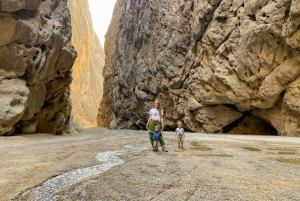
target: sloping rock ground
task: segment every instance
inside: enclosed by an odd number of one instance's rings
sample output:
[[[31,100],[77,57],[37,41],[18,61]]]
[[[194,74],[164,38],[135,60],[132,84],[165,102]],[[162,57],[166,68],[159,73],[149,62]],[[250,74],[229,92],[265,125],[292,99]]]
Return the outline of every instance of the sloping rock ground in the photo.
[[[300,179],[299,175],[300,167],[300,139],[295,137],[269,136],[255,136],[215,134],[187,133],[184,144],[185,150],[179,150],[173,132],[165,132],[164,135],[169,153],[161,152],[157,153],[151,152],[147,131],[140,131],[124,130],[120,131],[95,128],[84,129],[81,134],[57,136],[44,134],[14,136],[1,139],[0,144],[1,163],[0,168],[0,200],[6,201],[15,198],[14,200],[31,200],[46,189],[49,197],[35,200],[188,200],[273,200],[278,201],[285,200],[296,201],[300,199],[299,187]],[[117,164],[101,173],[91,171],[109,162]],[[101,154],[110,158],[107,153],[119,153],[110,161],[99,161],[95,158]],[[68,175],[73,178],[72,183],[63,185],[65,181],[70,181],[60,175]],[[59,182],[44,182],[52,188],[39,189],[46,186],[41,184],[46,180]],[[92,173],[86,172],[86,178],[79,174],[89,168]],[[60,180],[56,180],[57,175]],[[21,196],[16,196],[22,192]]]
[[[299,75],[300,69],[299,41],[300,3],[296,0],[188,0],[169,1],[165,0],[119,0],[116,5],[113,19],[107,34],[107,43],[111,47],[105,50],[107,58],[104,70],[105,81],[103,98],[99,108],[98,125],[119,128],[144,129],[149,109],[153,106],[153,101],[157,96],[163,105],[165,115],[166,129],[175,129],[177,120],[183,120],[186,128],[191,131],[206,132],[219,132],[225,129],[229,132],[234,133],[264,134],[268,133],[289,136],[300,136],[300,109],[299,93],[300,79]]]
[[[64,132],[75,132],[71,116],[70,85],[72,78],[71,68],[77,56],[75,49],[70,42],[71,38],[71,29],[70,16],[66,0],[24,0],[20,1],[2,0],[0,2],[0,107],[0,135],[9,135],[13,133],[31,133],[40,132],[60,134]]]
[[[71,94],[70,96],[72,100],[72,113],[75,122],[77,122],[84,126],[96,125],[99,104],[103,94],[103,77],[102,73],[104,64],[104,51],[93,28],[91,16],[89,8],[88,0],[69,0],[68,5],[71,14],[72,30],[72,43],[78,52],[78,56],[74,64],[72,73],[73,79],[71,86]]]

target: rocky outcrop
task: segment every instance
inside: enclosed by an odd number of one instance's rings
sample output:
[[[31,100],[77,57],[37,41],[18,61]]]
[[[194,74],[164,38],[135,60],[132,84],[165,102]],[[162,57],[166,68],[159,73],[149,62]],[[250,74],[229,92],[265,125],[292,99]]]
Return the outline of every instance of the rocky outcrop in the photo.
[[[116,39],[120,21],[121,15],[125,5],[125,1],[117,1],[115,5],[111,21],[105,37],[104,52],[105,50],[105,62],[103,70],[104,81],[103,84],[103,97],[101,100],[98,113],[97,120],[97,125],[101,127],[107,127],[112,120],[114,114],[113,107],[113,101],[115,101],[113,94],[117,92],[113,90],[116,85],[116,78],[112,73],[116,72],[114,68],[116,55],[115,56],[116,44]]]
[[[120,0],[113,16],[119,16],[113,22],[107,34],[109,43],[113,43],[116,49],[106,53],[110,62],[106,63],[104,75],[105,79],[104,94],[100,107],[106,107],[106,113],[100,113],[98,121],[116,128],[145,128],[148,110],[153,106],[153,101],[157,96],[163,104],[167,129],[174,129],[178,120],[184,120],[184,127],[188,130],[202,132],[221,132],[224,128],[228,132],[243,129],[246,121],[257,122],[247,124],[256,127],[263,125],[269,125],[271,130],[275,128],[278,135],[300,136],[300,89],[300,41],[300,3],[295,0],[281,0],[277,1],[259,0],[187,0],[174,1],[142,0]],[[261,129],[252,128],[247,131],[257,131],[260,135]]]
[[[99,40],[93,29],[90,11],[89,8],[88,0],[68,0],[68,7],[70,8],[72,27],[72,41],[78,53],[78,57],[74,63],[72,75],[74,79],[71,85],[72,112],[75,121],[85,126],[96,125],[99,104],[103,93],[103,77],[102,72],[104,64],[104,53]]]
[[[69,98],[70,90],[69,86],[72,80],[71,68],[77,55],[75,50],[70,42],[71,38],[71,31],[70,16],[67,6],[67,0],[25,0],[21,1],[1,0],[0,3],[0,100],[0,135],[9,135],[13,133],[28,133],[43,132],[59,134],[63,133],[68,126],[67,132],[71,132],[72,126],[72,121],[70,116],[72,106]]]

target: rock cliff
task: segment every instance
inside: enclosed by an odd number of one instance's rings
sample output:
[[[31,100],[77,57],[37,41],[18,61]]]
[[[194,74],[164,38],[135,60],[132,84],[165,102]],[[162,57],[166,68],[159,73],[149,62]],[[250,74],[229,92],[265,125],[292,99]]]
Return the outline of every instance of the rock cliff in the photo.
[[[102,72],[104,64],[104,52],[99,40],[93,29],[92,21],[89,7],[88,0],[68,0],[68,7],[70,7],[72,27],[72,42],[78,53],[78,57],[74,63],[72,75],[74,79],[71,85],[72,112],[75,121],[85,126],[96,125],[99,104],[102,96],[103,90],[102,88],[103,84],[103,79]]]
[[[72,119],[70,114],[72,106],[70,99],[70,84],[72,80],[71,68],[77,56],[75,49],[70,42],[71,38],[71,29],[70,16],[66,0],[0,0],[0,101],[0,135],[9,135],[13,133],[28,133],[43,132],[60,134],[65,131],[69,132],[72,127]]]
[[[175,129],[177,120],[183,120],[186,130],[211,133],[218,132],[261,134],[274,134],[292,136],[300,136],[300,39],[300,3],[296,0],[180,0],[176,1],[160,0],[119,0],[116,5],[113,21],[107,33],[105,48],[106,55],[104,93],[100,106],[101,111],[98,116],[98,124],[115,128],[125,128],[140,129],[145,127],[149,109],[153,106],[153,101],[157,96],[164,106],[166,129]]]

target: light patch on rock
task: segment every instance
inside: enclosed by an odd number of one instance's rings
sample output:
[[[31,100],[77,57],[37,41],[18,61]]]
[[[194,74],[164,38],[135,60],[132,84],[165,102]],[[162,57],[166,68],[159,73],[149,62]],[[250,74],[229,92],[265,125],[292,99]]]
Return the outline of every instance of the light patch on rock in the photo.
[[[119,157],[127,151],[121,150],[119,151],[109,151],[97,154],[96,159],[103,163],[102,164],[91,167],[70,171],[54,177],[46,181],[39,186],[25,191],[21,193],[18,197],[18,199],[26,198],[26,200],[56,200],[59,198],[56,194],[65,188],[70,186],[87,180],[97,176],[115,166],[123,164],[125,162]]]

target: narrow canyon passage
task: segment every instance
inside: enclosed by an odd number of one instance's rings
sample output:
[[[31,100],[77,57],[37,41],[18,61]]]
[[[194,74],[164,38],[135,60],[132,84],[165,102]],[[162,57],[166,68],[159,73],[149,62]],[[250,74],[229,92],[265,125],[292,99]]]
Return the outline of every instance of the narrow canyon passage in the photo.
[[[300,77],[299,24],[300,11],[298,2],[293,0],[279,1],[238,1],[220,0],[210,1],[188,0],[183,3],[153,0],[118,0],[115,5],[103,50],[93,29],[87,0],[69,1],[44,0],[46,1],[29,0],[18,5],[6,0],[0,8],[0,32],[3,36],[0,40],[0,93],[1,102],[0,125],[0,136],[16,134],[48,133],[57,134],[78,133],[80,129],[79,123],[84,126],[96,126],[114,129],[145,129],[147,117],[155,99],[159,99],[163,108],[166,129],[175,130],[177,121],[182,121],[186,130],[199,133],[224,133],[290,136],[300,136]]]
[[[255,200],[279,201],[284,200],[299,201],[300,165],[300,0],[187,0],[174,1],[162,0],[117,0],[105,38],[105,44],[101,44],[93,26],[88,0],[0,0],[0,196],[0,201],[15,200],[173,200]],[[150,109],[154,107],[157,99],[163,112],[165,130],[163,134],[168,152],[163,152],[161,145],[158,152],[153,152],[146,127]],[[179,149],[174,133],[178,121],[182,121],[185,130],[184,149]],[[161,116],[161,111],[154,111]],[[106,17],[102,16],[96,22]]]
[[[88,0],[73,0],[68,2],[68,8],[70,9],[72,28],[72,43],[77,51],[78,52],[78,56],[73,66],[73,73],[72,71],[73,80],[71,86],[71,92],[70,97],[72,101],[72,110],[73,120],[83,126],[96,126],[97,117],[99,104],[103,95],[103,75],[102,75],[104,64],[104,59],[105,57],[103,47],[104,44],[100,44],[98,37],[93,28],[92,20],[100,20],[98,19],[92,19],[91,16]]]

